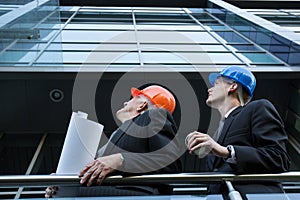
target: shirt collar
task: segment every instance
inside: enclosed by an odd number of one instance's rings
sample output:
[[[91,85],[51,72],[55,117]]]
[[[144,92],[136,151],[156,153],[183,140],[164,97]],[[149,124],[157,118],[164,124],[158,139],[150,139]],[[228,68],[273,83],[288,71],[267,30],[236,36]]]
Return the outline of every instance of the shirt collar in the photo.
[[[233,111],[238,107],[240,106],[236,106],[232,108],[225,114],[225,118],[226,120],[232,111]]]

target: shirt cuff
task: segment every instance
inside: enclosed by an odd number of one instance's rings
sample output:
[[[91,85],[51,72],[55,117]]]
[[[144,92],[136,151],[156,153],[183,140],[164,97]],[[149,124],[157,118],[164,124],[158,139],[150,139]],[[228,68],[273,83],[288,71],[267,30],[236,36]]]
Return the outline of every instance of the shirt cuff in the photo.
[[[225,161],[229,163],[236,164],[237,163],[236,158],[235,150],[233,146],[231,145],[226,146],[231,149],[229,159],[228,157]]]

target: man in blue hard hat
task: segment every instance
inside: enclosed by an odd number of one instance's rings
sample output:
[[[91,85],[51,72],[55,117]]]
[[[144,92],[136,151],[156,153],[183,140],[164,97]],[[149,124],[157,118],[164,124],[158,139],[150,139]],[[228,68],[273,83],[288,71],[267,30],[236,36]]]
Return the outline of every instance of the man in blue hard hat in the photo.
[[[189,134],[186,140],[187,147],[190,153],[196,154],[200,157],[207,155],[207,171],[222,172],[239,174],[262,173],[281,173],[289,170],[290,160],[286,150],[287,136],[285,132],[283,122],[280,116],[271,102],[265,99],[250,101],[256,86],[256,80],[254,75],[246,68],[231,66],[224,69],[219,73],[210,73],[209,78],[212,87],[208,89],[208,97],[206,101],[207,105],[218,110],[221,116],[218,130],[211,137],[210,135],[195,131]],[[257,193],[278,193],[283,192],[281,186],[278,182],[266,181],[261,182],[233,182],[233,186],[246,200],[246,194]],[[225,194],[228,192],[225,184],[211,184],[208,188],[208,193],[222,193],[225,198],[229,198]]]

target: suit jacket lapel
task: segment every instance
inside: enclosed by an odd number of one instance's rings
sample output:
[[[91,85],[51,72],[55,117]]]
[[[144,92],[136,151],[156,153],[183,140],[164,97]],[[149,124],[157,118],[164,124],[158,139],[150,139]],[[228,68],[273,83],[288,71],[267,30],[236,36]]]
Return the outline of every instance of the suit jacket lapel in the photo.
[[[225,120],[223,128],[220,136],[217,142],[220,144],[223,144],[225,138],[227,134],[228,130],[230,127],[232,123],[235,118],[236,114],[237,114],[241,111],[242,107],[239,107],[234,110],[230,114]]]
[[[217,142],[222,145],[230,127],[232,123],[235,118],[236,114],[237,114],[241,111],[242,107],[241,106],[239,107],[232,111],[233,112],[229,114],[229,115],[225,120],[223,128],[220,136]],[[216,155],[216,158],[213,163],[213,168],[216,168],[223,159],[224,158],[217,157]]]
[[[108,142],[108,145],[107,145],[105,150],[104,151],[103,155],[106,155],[110,153],[114,147],[115,145],[126,132],[133,121],[131,120],[127,120],[129,121],[125,121],[111,136]]]

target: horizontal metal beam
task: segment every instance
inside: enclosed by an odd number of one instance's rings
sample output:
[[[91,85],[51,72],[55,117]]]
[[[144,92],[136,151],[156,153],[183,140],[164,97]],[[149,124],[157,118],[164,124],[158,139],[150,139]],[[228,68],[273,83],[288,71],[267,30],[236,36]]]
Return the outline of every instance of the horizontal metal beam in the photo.
[[[140,1],[132,0],[126,0],[128,1],[120,0],[60,0],[60,5],[63,6],[115,6],[138,7],[142,6],[143,8],[144,6],[151,7],[199,7],[197,8],[203,7],[207,7],[207,0],[163,0],[165,1],[157,0],[151,0],[153,1],[145,0],[138,0]]]
[[[287,173],[273,174],[253,174],[241,175],[227,174],[205,173],[195,173],[173,174],[165,174],[151,175],[135,176],[127,177],[115,176],[111,176],[105,179],[103,184],[117,185],[130,184],[140,185],[161,184],[196,184],[203,183],[220,182],[225,180],[234,181],[275,181],[273,180],[284,182],[292,181],[295,182],[300,182],[300,172],[285,172]],[[10,175],[8,176],[0,176],[0,187],[27,187],[25,186],[37,187],[53,185],[62,186],[79,186],[80,177],[73,175]]]
[[[225,1],[240,8],[249,9],[291,9],[299,9],[300,7],[300,0],[258,0],[223,0]]]

